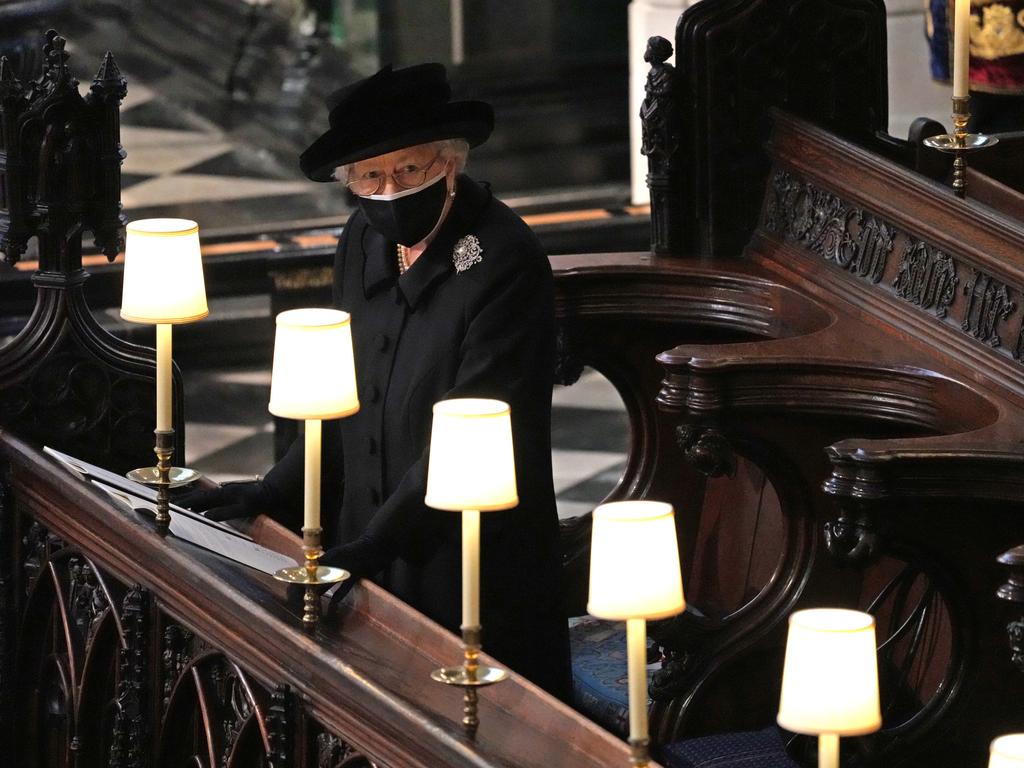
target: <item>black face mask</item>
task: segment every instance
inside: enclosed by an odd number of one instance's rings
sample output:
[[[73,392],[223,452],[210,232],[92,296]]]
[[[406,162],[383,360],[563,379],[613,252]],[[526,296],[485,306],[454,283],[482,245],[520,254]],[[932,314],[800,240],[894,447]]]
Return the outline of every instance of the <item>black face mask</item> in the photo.
[[[358,204],[372,227],[389,240],[405,246],[412,246],[420,242],[430,234],[439,221],[447,195],[447,183],[441,183],[447,176],[443,173],[437,177],[415,188],[388,195],[375,195],[357,198]]]

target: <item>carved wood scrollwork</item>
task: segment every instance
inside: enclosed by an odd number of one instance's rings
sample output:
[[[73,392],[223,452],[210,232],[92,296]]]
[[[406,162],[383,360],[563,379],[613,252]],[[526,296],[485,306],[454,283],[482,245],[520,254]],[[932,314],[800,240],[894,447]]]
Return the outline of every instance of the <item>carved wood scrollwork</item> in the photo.
[[[651,198],[651,250],[654,255],[679,255],[682,238],[679,205],[680,194],[676,185],[678,151],[680,143],[677,92],[677,76],[675,68],[666,62],[673,52],[671,43],[663,37],[653,36],[648,41],[643,59],[651,65],[645,85],[645,95],[640,112],[642,139],[641,152],[649,159],[647,181]]]
[[[173,686],[191,659],[191,643],[193,636],[190,631],[176,624],[168,624],[163,632],[162,671],[163,708],[165,712],[169,705]]]
[[[580,358],[576,346],[570,321],[566,319],[561,319],[556,322],[555,345],[556,343],[554,381],[558,384],[564,386],[571,386],[578,381],[584,370],[584,363]]]
[[[146,729],[146,708],[145,693],[147,674],[146,620],[148,604],[148,592],[138,585],[134,585],[123,600],[122,624],[124,644],[119,653],[119,679],[116,691],[115,710],[108,768],[143,768],[148,754],[148,735]]]
[[[332,734],[325,732],[316,736],[316,753],[317,757],[316,768],[377,768],[376,763],[360,753],[353,746],[342,739]]]
[[[266,757],[268,768],[292,768],[292,755],[293,697],[289,685],[277,685],[271,695],[271,701],[266,719],[268,734],[268,749]]]
[[[704,475],[711,477],[733,476],[736,472],[737,462],[735,454],[727,438],[719,430],[695,425],[683,424],[676,428],[677,443],[687,462]]]
[[[839,564],[863,566],[875,560],[881,551],[881,539],[875,517],[868,509],[859,507],[852,509],[844,508],[834,520],[826,522],[823,527],[824,542],[829,555]]]

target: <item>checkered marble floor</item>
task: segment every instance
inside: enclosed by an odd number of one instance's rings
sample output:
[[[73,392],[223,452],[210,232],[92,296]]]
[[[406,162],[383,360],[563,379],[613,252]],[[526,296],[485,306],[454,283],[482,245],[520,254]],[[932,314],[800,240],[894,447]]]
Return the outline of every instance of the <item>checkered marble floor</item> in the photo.
[[[217,482],[251,478],[266,471],[273,461],[273,424],[266,407],[269,397],[270,371],[265,369],[186,371],[186,463]],[[615,390],[600,374],[588,370],[573,387],[556,387],[553,393],[553,473],[559,516],[565,518],[588,512],[605,497],[619,479],[625,466],[628,435],[627,415]]]

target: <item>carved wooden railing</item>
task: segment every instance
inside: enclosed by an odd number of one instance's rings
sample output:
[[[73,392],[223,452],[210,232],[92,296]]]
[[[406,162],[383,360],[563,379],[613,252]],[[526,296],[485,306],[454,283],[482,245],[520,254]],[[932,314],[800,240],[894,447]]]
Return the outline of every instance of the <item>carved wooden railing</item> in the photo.
[[[430,681],[429,670],[461,657],[459,640],[370,583],[357,584],[313,636],[300,630],[301,609],[273,580],[172,537],[162,538],[148,521],[112,506],[100,491],[69,478],[53,462],[4,432],[0,436],[0,752],[16,766],[153,766],[358,768],[362,766],[608,766],[628,764],[628,747],[518,676],[481,694],[480,730],[474,743],[462,736],[459,692]]]

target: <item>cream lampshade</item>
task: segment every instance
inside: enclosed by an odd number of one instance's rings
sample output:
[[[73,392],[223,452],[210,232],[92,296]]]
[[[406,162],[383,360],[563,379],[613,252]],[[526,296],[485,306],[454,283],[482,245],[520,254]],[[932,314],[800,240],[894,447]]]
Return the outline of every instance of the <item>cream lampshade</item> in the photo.
[[[637,618],[659,619],[680,613],[685,609],[673,508],[669,503],[651,501],[624,501],[600,505],[594,510],[592,536],[588,612],[596,617],[617,620]]]
[[[269,411],[276,416],[295,419],[333,419],[350,415],[359,410],[352,343],[350,317],[347,313],[335,309],[305,308],[282,312],[277,317]]]
[[[304,487],[304,535],[318,541],[320,528],[321,436],[322,419],[342,418],[359,410],[351,333],[350,316],[343,311],[318,308],[302,308],[283,312],[277,315],[269,411],[276,416],[305,420]]]
[[[1015,734],[1009,734],[998,737],[992,741],[990,749],[990,760],[987,768],[1024,768],[1024,732]]]
[[[600,618],[626,621],[630,727],[629,738],[634,766],[648,766],[648,704],[646,658],[646,620],[664,618],[680,613],[685,609],[673,507],[668,503],[654,501],[624,501],[600,505],[592,513],[591,556],[588,613]]]
[[[882,723],[879,702],[874,616],[853,610],[823,608],[797,611],[790,618],[777,723],[788,731],[819,736],[819,767],[834,768],[839,764],[838,737],[860,735],[878,730]]]
[[[518,504],[510,410],[508,404],[497,400],[465,398],[440,401],[434,405],[425,504],[438,509],[453,511],[471,510],[492,511],[512,508]]]
[[[197,225],[194,221],[182,219],[145,219],[130,222],[127,226],[121,317],[131,322],[159,324],[172,324],[193,322],[206,317],[209,313],[206,297]]]

